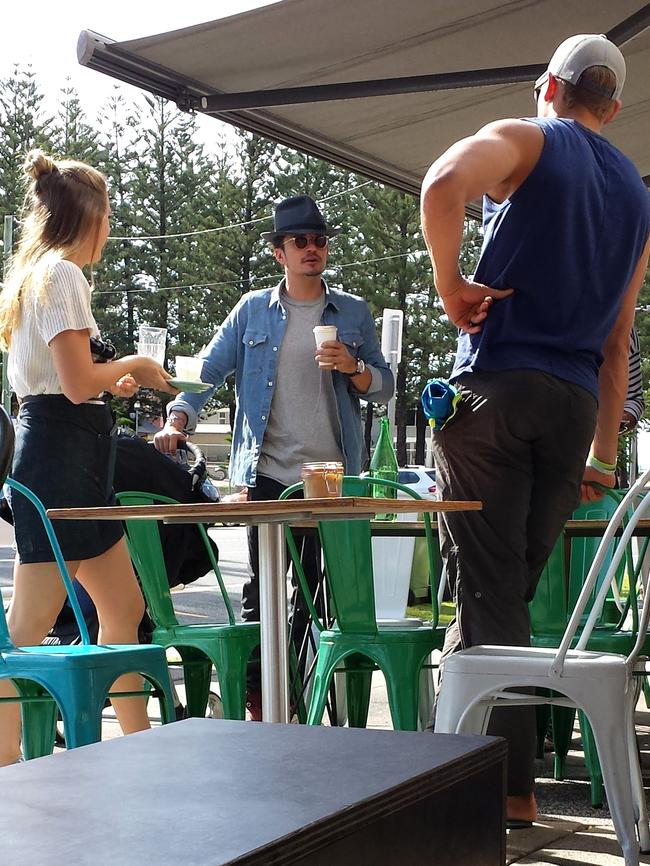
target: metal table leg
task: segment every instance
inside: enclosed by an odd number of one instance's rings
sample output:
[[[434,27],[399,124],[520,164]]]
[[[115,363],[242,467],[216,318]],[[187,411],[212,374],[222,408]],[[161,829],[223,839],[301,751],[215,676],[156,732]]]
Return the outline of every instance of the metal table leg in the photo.
[[[289,723],[289,686],[287,600],[286,580],[287,568],[283,525],[279,523],[259,524],[260,588],[261,670],[262,700],[262,715],[265,722]]]

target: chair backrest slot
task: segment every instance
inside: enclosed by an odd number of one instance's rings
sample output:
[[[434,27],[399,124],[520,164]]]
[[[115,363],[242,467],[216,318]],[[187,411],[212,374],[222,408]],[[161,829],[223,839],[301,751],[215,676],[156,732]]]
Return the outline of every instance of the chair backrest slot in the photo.
[[[124,523],[129,551],[136,570],[139,576],[148,609],[156,626],[170,628],[179,624],[174,610],[157,520],[127,519]],[[227,612],[230,625],[235,625],[234,612],[204,525],[198,524],[197,528],[200,533],[220,590]],[[139,491],[123,491],[115,495],[120,505],[178,504],[177,500],[162,495]]]
[[[593,537],[573,537],[568,544],[563,532],[556,543],[542,572],[534,597],[529,606],[531,634],[537,636],[562,635],[579,596],[601,540]],[[608,520],[612,518],[624,494],[617,490],[608,490],[599,502],[581,505],[573,512],[572,520]],[[628,556],[619,566],[614,584],[616,589],[611,600],[618,605],[619,628],[627,615],[630,599],[635,598],[634,585],[629,596],[623,601],[619,590],[622,585],[628,563]],[[610,544],[593,591],[586,607],[586,614],[590,613],[619,540],[615,538]],[[602,624],[601,610],[597,625]],[[569,551],[569,562],[565,560]],[[611,626],[611,619],[606,623]]]
[[[82,611],[57,538],[52,524],[40,499],[28,488],[11,477],[7,477],[5,483],[13,490],[18,492],[26,497],[36,509],[40,517],[49,540],[61,578],[64,584],[68,598],[76,620],[82,644],[91,645],[88,629]]]
[[[328,590],[334,615],[339,629],[364,634],[376,634],[377,628],[372,557],[371,525],[368,520],[344,520],[340,521],[321,521],[318,525],[323,551]],[[421,500],[421,496],[411,489],[397,482],[365,476],[345,476],[343,482],[343,496],[368,496],[372,486],[381,486],[403,492],[412,499]],[[430,581],[432,585],[432,604],[433,626],[437,625],[438,619],[437,584],[439,577],[435,547],[429,514],[424,514],[424,524],[427,546]],[[321,630],[323,625],[316,610],[300,563],[298,551],[289,528],[287,526],[286,538],[302,592],[311,615]],[[301,490],[303,486],[300,482],[283,491],[280,499],[284,499]]]
[[[614,579],[638,522],[650,506],[650,493],[646,493],[641,502],[635,505],[635,500],[644,492],[650,480],[650,470],[647,470],[627,492],[616,509],[602,538],[566,628],[561,642],[550,669],[551,676],[561,676],[566,655],[581,624],[582,617],[600,577],[601,569],[609,553],[611,544],[619,527],[628,518],[630,507],[633,510],[613,555],[595,598],[578,642],[577,649],[584,651],[598,619],[606,596]],[[642,642],[640,638],[642,627],[640,623],[636,645],[628,657],[628,663],[632,663],[638,652]],[[647,620],[650,613],[648,606],[648,594],[646,594],[641,621]]]

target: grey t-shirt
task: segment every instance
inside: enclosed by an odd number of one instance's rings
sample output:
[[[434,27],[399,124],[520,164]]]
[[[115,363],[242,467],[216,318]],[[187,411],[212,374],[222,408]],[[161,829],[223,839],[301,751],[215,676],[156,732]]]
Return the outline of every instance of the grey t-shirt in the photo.
[[[316,349],[313,328],[320,323],[325,303],[325,294],[315,301],[302,302],[289,298],[283,291],[282,302],[287,312],[287,326],[279,352],[276,374],[276,382],[257,470],[259,474],[272,478],[287,486],[300,480],[300,470],[303,463],[315,461],[342,461],[341,436],[331,370],[321,370],[313,357]]]

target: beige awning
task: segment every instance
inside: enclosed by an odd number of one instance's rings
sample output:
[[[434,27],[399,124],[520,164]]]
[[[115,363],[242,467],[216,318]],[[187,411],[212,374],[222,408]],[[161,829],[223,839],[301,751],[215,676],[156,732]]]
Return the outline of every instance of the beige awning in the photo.
[[[193,108],[402,189],[417,192],[427,167],[449,145],[497,117],[526,116],[533,112],[532,83],[562,39],[579,32],[605,32],[622,48],[629,68],[622,112],[606,135],[633,160],[645,178],[650,174],[650,5],[633,0],[389,0],[284,0],[260,9],[181,30],[117,44],[86,30],[79,38],[79,62],[178,102],[182,107]],[[341,94],[382,92],[387,95],[334,99]],[[418,92],[394,92],[415,86],[429,88]],[[218,102],[220,94],[230,94],[228,103]]]

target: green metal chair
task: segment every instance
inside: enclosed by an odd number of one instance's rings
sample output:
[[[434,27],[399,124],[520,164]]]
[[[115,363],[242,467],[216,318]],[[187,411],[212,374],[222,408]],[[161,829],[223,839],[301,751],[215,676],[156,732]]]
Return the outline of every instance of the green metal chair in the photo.
[[[577,538],[571,539],[569,563],[566,559],[565,538],[561,536],[554,548],[542,574],[535,597],[529,606],[531,622],[531,646],[553,648],[558,646],[600,541],[599,537]],[[636,593],[640,567],[649,541],[645,540],[637,558],[629,544],[617,576],[617,597],[609,593],[589,642],[588,650],[627,654],[634,644],[638,629],[638,611]],[[570,745],[576,710],[556,706],[538,708],[538,755],[542,753],[544,740],[550,718],[554,750],[554,776],[558,781],[564,778],[565,764]],[[590,775],[592,806],[599,807],[603,803],[602,776],[591,728],[583,713],[579,713],[579,718],[586,764]],[[573,514],[573,519],[588,519],[609,520],[626,491],[604,489],[605,495],[601,501],[580,506]],[[614,540],[607,554],[601,572],[601,578],[606,572],[618,542]],[[589,604],[583,618],[583,625],[591,609]],[[592,596],[592,604],[600,584],[599,580]]]
[[[208,700],[212,668],[214,664],[219,681],[223,711],[225,719],[240,720],[245,719],[246,683],[246,669],[251,652],[260,642],[260,623],[237,622],[225,585],[204,526],[198,525],[227,611],[228,623],[180,624],[175,613],[168,581],[157,522],[153,520],[125,520],[128,547],[135,567],[140,579],[148,610],[155,626],[152,640],[166,649],[173,647],[179,651],[184,672],[188,715],[196,717],[204,717]],[[177,504],[175,500],[163,496],[137,491],[127,491],[116,494],[121,505]]]
[[[416,627],[384,627],[376,620],[373,578],[371,534],[370,522],[366,520],[321,521],[318,526],[324,557],[327,589],[335,619],[333,627],[326,627],[317,611],[306,582],[293,536],[287,526],[286,539],[306,605],[320,634],[317,662],[308,713],[307,724],[321,724],[332,678],[336,672],[345,672],[349,725],[362,728],[366,724],[373,670],[379,669],[385,676],[393,727],[399,730],[416,730],[418,725],[418,701],[420,673],[431,652],[442,647],[445,630],[437,628],[438,613],[435,562],[435,546],[429,514],[424,514],[424,523],[429,552],[433,620],[431,625]],[[395,482],[369,477],[345,476],[342,493],[346,496],[369,496],[372,484],[398,490],[415,499],[422,498],[409,488]],[[303,488],[297,483],[283,492],[282,499]]]
[[[25,486],[6,475],[12,460],[14,437],[13,426],[4,408],[0,407],[0,477],[16,494],[26,496],[38,511],[51,545],[55,559],[79,628],[81,643],[76,645],[16,647],[10,637],[3,608],[0,604],[0,679],[11,679],[17,688],[18,698],[0,698],[1,703],[20,702],[23,722],[23,755],[28,759],[51,753],[53,748],[57,705],[64,723],[66,744],[69,749],[101,740],[101,716],[107,697],[149,695],[149,691],[118,693],[108,691],[116,679],[126,673],[139,673],[155,688],[154,694],[160,699],[162,722],[166,723],[174,720],[174,706],[164,652],[159,647],[135,645],[96,646],[91,643],[83,616],[54,529],[39,498]]]

